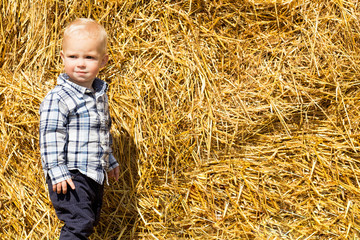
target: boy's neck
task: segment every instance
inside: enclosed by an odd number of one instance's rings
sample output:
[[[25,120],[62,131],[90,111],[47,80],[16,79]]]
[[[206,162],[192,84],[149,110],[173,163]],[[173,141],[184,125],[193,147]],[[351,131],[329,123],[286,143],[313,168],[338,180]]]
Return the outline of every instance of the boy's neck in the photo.
[[[94,91],[93,84],[95,80],[95,79],[92,81],[90,86],[86,84],[87,85],[81,84],[77,83],[79,82],[73,81],[69,76],[68,80],[75,84],[79,86],[84,87],[93,91]]]

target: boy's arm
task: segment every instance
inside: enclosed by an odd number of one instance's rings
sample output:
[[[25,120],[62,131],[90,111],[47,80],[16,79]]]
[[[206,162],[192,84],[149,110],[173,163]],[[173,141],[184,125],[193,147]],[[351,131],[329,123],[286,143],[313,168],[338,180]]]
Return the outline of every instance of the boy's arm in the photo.
[[[107,169],[110,178],[114,178],[117,181],[119,177],[119,165],[112,152],[113,138],[111,132],[110,134],[110,149],[109,160],[109,164],[108,171]],[[109,129],[111,128],[112,122],[108,108],[107,106],[107,112],[109,115]],[[108,102],[107,98],[106,97],[106,102]]]
[[[49,175],[53,185],[63,182],[71,177],[66,164],[66,146],[68,134],[67,133],[67,114],[68,110],[65,104],[63,103],[54,94],[48,96],[42,103],[40,107],[40,143],[41,157],[44,170]]]
[[[114,178],[117,181],[119,177],[119,165],[112,153],[110,153],[109,158],[109,162],[108,175],[110,178]]]
[[[112,170],[113,169],[118,166],[119,166],[119,165],[117,161],[113,155],[114,154],[110,153],[109,158],[109,166],[108,171]]]

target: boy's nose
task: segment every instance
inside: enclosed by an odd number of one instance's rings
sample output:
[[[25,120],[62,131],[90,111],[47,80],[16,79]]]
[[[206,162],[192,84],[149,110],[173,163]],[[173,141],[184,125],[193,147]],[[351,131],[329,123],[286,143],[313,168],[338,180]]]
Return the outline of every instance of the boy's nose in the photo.
[[[81,67],[85,66],[85,60],[83,58],[79,58],[77,62],[77,66]]]

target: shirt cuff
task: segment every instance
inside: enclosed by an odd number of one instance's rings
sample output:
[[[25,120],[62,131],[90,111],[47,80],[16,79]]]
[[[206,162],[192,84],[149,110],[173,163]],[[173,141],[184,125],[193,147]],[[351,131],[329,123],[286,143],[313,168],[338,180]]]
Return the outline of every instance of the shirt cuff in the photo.
[[[114,154],[110,154],[109,157],[109,166],[107,171],[110,171],[118,166],[119,166],[119,165],[114,156],[112,155]]]
[[[48,170],[48,173],[53,185],[54,185],[61,182],[66,180],[67,179],[71,178],[71,176],[67,166],[65,165],[59,165],[55,167]]]

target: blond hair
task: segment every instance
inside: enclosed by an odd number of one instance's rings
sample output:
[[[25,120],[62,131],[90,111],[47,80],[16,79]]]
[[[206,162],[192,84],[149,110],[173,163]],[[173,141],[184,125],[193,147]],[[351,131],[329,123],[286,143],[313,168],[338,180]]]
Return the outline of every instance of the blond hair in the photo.
[[[64,35],[62,43],[63,47],[66,46],[66,39],[69,38],[91,38],[96,39],[100,42],[101,50],[103,50],[103,53],[106,53],[107,39],[107,35],[106,31],[103,26],[99,24],[99,23],[92,19],[86,18],[77,18],[67,26],[64,32]]]

